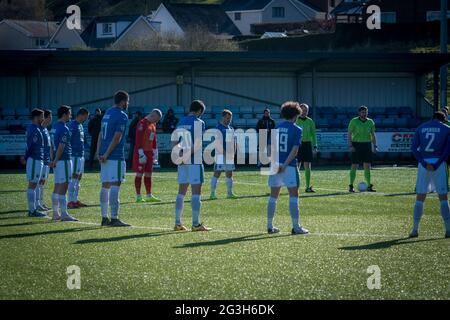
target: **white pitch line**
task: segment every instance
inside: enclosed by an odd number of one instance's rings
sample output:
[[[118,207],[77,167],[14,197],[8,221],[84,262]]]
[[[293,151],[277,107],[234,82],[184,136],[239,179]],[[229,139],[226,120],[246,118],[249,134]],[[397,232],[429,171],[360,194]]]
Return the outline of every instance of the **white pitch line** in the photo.
[[[382,238],[386,238],[399,237],[395,235],[373,234],[368,234],[340,233],[328,233],[318,232],[316,233],[311,233],[307,236],[320,236],[343,237],[365,237]],[[211,232],[213,233],[232,234],[247,234],[251,235],[258,231],[232,230],[222,230],[213,228]],[[166,231],[172,231],[175,233],[172,228],[161,227],[151,226],[130,226],[131,229],[149,230]],[[78,221],[76,222],[70,222],[68,223],[76,224],[96,226],[100,224],[91,222]],[[286,232],[280,232],[280,234],[291,234]]]

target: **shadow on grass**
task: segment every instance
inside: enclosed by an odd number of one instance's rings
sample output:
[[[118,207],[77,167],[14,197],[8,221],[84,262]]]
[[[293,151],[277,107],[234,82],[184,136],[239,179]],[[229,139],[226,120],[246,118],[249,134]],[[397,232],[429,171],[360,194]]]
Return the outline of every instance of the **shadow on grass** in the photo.
[[[157,232],[141,234],[129,235],[116,237],[108,238],[99,238],[80,240],[75,242],[74,244],[89,244],[100,243],[113,242],[130,240],[146,238],[155,237],[174,234],[176,233],[172,231],[163,231],[161,232]]]
[[[403,193],[400,193],[386,194],[383,196],[388,197],[392,197],[403,196],[407,196],[416,195],[416,193],[414,192],[405,193],[407,192]]]
[[[26,214],[28,213],[28,210],[11,210],[7,211],[0,211],[0,215],[15,214],[21,213]]]
[[[4,194],[17,193],[24,193],[24,190],[1,190],[0,193],[0,195]]]
[[[339,248],[339,250],[351,251],[360,250],[375,250],[386,249],[390,248],[394,246],[424,242],[439,241],[444,239],[428,239],[416,240],[406,237],[404,238],[396,239],[385,241],[378,242],[364,245],[352,246],[348,246]]]
[[[50,223],[47,221],[45,221],[40,222],[26,222],[22,223],[8,224],[0,224],[0,228],[13,227],[30,226],[35,225],[46,224]]]
[[[246,242],[263,240],[276,238],[287,237],[293,237],[290,235],[269,235],[266,233],[262,234],[257,234],[238,237],[232,238],[221,239],[217,240],[201,242],[189,243],[173,247],[178,249],[189,248],[194,248],[206,246],[213,246],[226,245],[234,243]]]
[[[40,232],[28,233],[22,233],[6,235],[0,236],[0,240],[9,239],[16,239],[33,237],[40,236],[54,235],[61,234],[72,233],[76,233],[84,231],[88,231],[100,229],[100,227],[90,227],[86,228],[75,228],[67,229],[53,230]]]

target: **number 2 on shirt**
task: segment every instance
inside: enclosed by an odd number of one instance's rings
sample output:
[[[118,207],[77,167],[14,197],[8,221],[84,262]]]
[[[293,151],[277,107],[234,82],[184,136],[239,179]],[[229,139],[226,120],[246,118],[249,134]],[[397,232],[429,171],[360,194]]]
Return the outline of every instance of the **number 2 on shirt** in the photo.
[[[427,147],[425,148],[425,152],[429,152],[431,153],[435,151],[433,147],[432,149],[431,147],[435,139],[435,133],[432,133],[428,132],[425,137],[428,141],[429,138],[429,141]]]

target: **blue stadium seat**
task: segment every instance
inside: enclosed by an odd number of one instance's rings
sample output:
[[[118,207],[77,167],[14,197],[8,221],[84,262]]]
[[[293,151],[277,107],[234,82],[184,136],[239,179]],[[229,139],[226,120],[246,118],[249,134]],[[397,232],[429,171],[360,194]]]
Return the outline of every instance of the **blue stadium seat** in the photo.
[[[256,128],[256,127],[258,120],[259,119],[247,119],[246,122],[246,126],[249,128]]]
[[[181,106],[173,106],[172,108],[174,112],[174,113],[179,114],[183,114],[184,116],[185,112],[185,107]]]
[[[7,108],[3,108],[2,115],[3,113],[3,118],[6,120],[14,120],[16,116],[15,109],[6,107]]]
[[[412,117],[413,113],[413,110],[409,107],[401,107],[399,108],[399,112],[402,116],[405,115],[411,115]]]
[[[400,118],[396,120],[396,126],[399,128],[404,128],[408,127],[408,119],[406,118]]]
[[[207,128],[213,128],[217,126],[217,121],[214,119],[209,119],[205,121],[205,124]]]
[[[390,108],[386,108],[386,114],[389,116],[394,115],[398,116],[399,114],[399,109],[395,107],[388,107]]]
[[[237,128],[245,128],[247,125],[247,120],[245,119],[234,119],[233,122],[233,126]]]
[[[329,125],[328,120],[329,119],[323,118],[319,118],[316,122],[316,126],[319,127],[327,127]]]
[[[249,106],[242,106],[239,108],[239,112],[245,114],[253,114],[254,112],[253,107]]]
[[[254,118],[253,114],[249,114],[248,113],[244,114],[241,114],[241,118],[246,119],[252,119]]]

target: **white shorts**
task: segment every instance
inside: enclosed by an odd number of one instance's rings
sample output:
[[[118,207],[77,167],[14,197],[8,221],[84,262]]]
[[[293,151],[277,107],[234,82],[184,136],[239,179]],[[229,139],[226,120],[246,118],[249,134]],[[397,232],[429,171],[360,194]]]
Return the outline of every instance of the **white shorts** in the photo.
[[[233,164],[215,164],[214,169],[215,172],[231,172],[236,170],[235,165]]]
[[[49,165],[44,165],[43,169],[42,174],[41,180],[48,180],[50,171],[50,169]]]
[[[447,165],[445,162],[440,165],[438,169],[434,171],[429,171],[420,164],[419,164],[417,176],[416,193],[421,194],[425,194],[433,192],[437,192],[439,194],[447,194],[449,190],[448,191],[447,170]]]
[[[192,164],[188,165],[179,165],[178,168],[178,183],[181,184],[187,184],[196,185],[203,184],[204,182],[204,167],[203,165],[195,164]]]
[[[26,174],[28,182],[33,183],[37,183],[41,180],[42,176],[43,166],[44,168],[44,162],[41,160],[35,160],[31,158],[28,158],[26,164]]]
[[[72,175],[80,175],[84,173],[85,162],[85,158],[83,157],[73,157],[71,158],[73,166]]]
[[[297,187],[297,189],[300,185],[300,180],[299,175],[298,168],[293,166],[288,166],[284,172],[279,174],[271,175],[270,174],[268,182],[269,186],[269,187],[274,188],[286,186],[288,188],[292,188]]]
[[[72,161],[70,160],[61,160],[56,163],[56,167],[52,170],[54,170],[54,179],[55,184],[59,184],[70,183],[72,175],[71,176],[72,170]]]
[[[102,183],[112,183],[123,182],[125,181],[126,169],[126,162],[122,160],[107,160],[106,163],[101,163],[101,167],[100,178]]]

